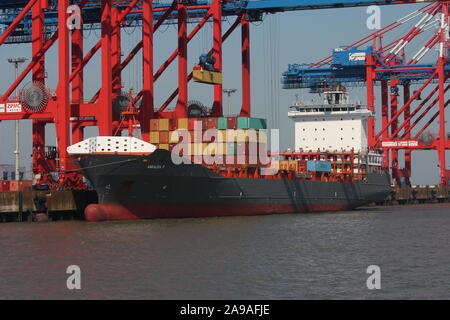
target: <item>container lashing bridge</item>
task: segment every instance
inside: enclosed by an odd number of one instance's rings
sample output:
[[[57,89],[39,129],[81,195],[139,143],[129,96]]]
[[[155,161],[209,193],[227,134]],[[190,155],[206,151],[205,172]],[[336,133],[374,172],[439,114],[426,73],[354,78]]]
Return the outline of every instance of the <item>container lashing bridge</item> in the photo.
[[[31,43],[30,61],[19,75],[0,96],[0,120],[32,119],[33,173],[38,183],[45,183],[62,188],[84,188],[81,176],[68,158],[66,148],[70,145],[82,141],[84,137],[84,127],[97,126],[100,135],[108,136],[127,128],[120,119],[120,112],[114,113],[112,107],[117,99],[122,98],[122,73],[137,54],[142,50],[142,90],[133,97],[135,103],[140,103],[138,119],[143,139],[148,140],[150,118],[176,118],[187,117],[188,99],[188,82],[193,79],[193,73],[187,70],[188,49],[187,45],[207,22],[212,23],[213,32],[211,49],[207,54],[213,56],[215,71],[222,73],[222,45],[236,29],[241,28],[242,74],[242,95],[241,116],[251,116],[250,77],[250,22],[262,20],[264,14],[288,11],[415,3],[422,0],[375,0],[369,1],[357,0],[265,0],[255,1],[233,0],[181,0],[171,1],[121,0],[5,0],[0,2],[0,46],[16,43]],[[437,65],[412,67],[398,64],[395,57],[403,50],[400,45],[381,63],[379,50],[367,55],[366,67],[369,107],[373,110],[373,87],[376,82],[384,83],[386,93],[389,85],[395,88],[395,80],[388,77],[380,80],[381,75],[398,74],[408,71],[414,71],[425,79],[428,71],[431,80],[426,79],[423,85],[432,83],[439,78],[439,120],[444,123],[443,110],[446,104],[443,97],[446,75],[446,53],[441,56]],[[175,24],[178,29],[178,46],[162,65],[155,68],[153,61],[153,34],[164,24]],[[178,61],[177,87],[161,106],[155,106],[154,84],[174,60]],[[101,58],[101,81],[98,91],[91,97],[86,97],[84,90],[84,76],[88,63],[98,51]],[[123,53],[120,29],[128,27],[131,20],[141,24],[142,38],[130,52]],[[408,101],[417,98],[417,94],[413,94],[398,111],[379,134],[371,133],[370,146],[386,147],[382,143],[390,140],[386,128],[394,126],[400,113],[409,108]],[[213,116],[223,116],[222,84],[218,82],[210,85],[215,94],[211,104]],[[58,73],[46,75],[46,53],[54,44],[58,44],[57,55]],[[83,30],[101,29],[101,39],[84,54]],[[46,147],[45,126],[50,123],[55,123],[57,142],[57,152],[48,152]],[[425,7],[434,15],[441,14],[448,18],[448,5],[446,1],[434,1]],[[68,29],[67,21],[75,12],[67,9],[72,5],[77,5],[81,14],[81,28]],[[20,91],[19,97],[12,95],[30,73],[32,77],[32,84]],[[447,140],[440,139],[431,146],[438,149],[442,158],[442,151],[449,146]],[[231,17],[235,20],[227,30],[222,30],[223,17]],[[47,78],[57,79],[56,89],[46,87]],[[391,96],[391,110],[397,110],[399,100]],[[311,67],[311,70],[325,66],[328,59]],[[187,24],[196,21],[195,27],[188,33]],[[444,36],[442,30],[437,40],[442,45]],[[58,172],[58,181],[53,180],[51,172]],[[421,30],[416,30],[407,36],[402,43]],[[383,114],[383,121],[387,122],[387,115]],[[175,101],[175,108],[168,108]],[[397,152],[397,147],[388,147]],[[400,133],[394,132],[395,139]],[[399,126],[396,131],[404,128]]]

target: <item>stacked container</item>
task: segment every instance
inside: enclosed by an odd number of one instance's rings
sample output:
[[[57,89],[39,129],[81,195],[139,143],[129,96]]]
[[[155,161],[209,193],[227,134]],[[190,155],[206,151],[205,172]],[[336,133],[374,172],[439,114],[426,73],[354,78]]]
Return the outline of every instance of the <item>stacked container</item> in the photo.
[[[31,187],[32,185],[32,181],[30,180],[22,180],[18,181],[16,180],[12,180],[10,181],[9,182],[9,191],[23,191]]]
[[[245,117],[222,117],[218,118],[211,117],[207,118],[157,119],[152,119],[150,123],[150,142],[160,149],[170,150],[177,154],[190,158],[195,162],[203,161],[205,156],[226,156],[225,164],[237,164],[242,165],[255,164],[259,164],[258,153],[267,155],[267,145],[266,120],[262,119]]]
[[[2,180],[1,182],[0,180],[0,191],[9,191],[10,181],[6,180]]]

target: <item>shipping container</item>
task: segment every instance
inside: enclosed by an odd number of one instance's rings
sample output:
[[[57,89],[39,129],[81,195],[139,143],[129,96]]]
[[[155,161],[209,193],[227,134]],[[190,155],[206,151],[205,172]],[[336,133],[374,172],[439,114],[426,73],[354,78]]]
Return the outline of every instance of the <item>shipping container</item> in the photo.
[[[177,129],[183,129],[187,130],[188,128],[188,122],[189,124],[188,118],[179,118],[181,119],[176,119],[178,120]]]
[[[297,172],[298,168],[298,161],[296,160],[289,160],[289,169],[290,171],[294,171]]]
[[[245,117],[238,117],[237,120],[237,129],[249,129],[249,119],[251,118]]]
[[[288,171],[289,169],[289,160],[283,160],[279,161],[279,170]]]
[[[252,129],[248,130],[244,129],[238,129],[236,130],[237,138],[237,142],[258,142],[258,135],[257,131]]]
[[[161,143],[165,144],[169,143],[169,131],[160,131],[159,134],[159,143]]]
[[[169,130],[172,131],[178,129],[178,119],[169,119]]]
[[[261,129],[267,129],[267,124],[266,119],[256,118],[249,118],[249,128],[254,129],[260,130]]]
[[[227,130],[218,130],[217,135],[217,141],[220,142],[226,142],[227,140]]]
[[[193,155],[203,155],[204,153],[204,151],[207,145],[206,143],[193,143],[192,152],[193,150]]]
[[[158,130],[161,131],[168,131],[169,129],[169,119],[159,119]]]
[[[159,149],[169,150],[169,144],[164,143],[160,143],[162,144],[159,144]]]
[[[267,134],[266,130],[258,130],[258,141],[261,143],[265,143],[263,144],[267,143]]]
[[[330,172],[331,170],[331,162],[327,161],[321,161],[309,160],[307,162],[306,161],[307,171],[318,172]]]
[[[188,121],[188,129],[191,130],[201,130],[205,129],[203,127],[202,119],[194,118],[189,118]]]
[[[223,117],[219,117],[221,118],[218,118],[217,123],[217,128],[221,130],[226,130],[228,127],[228,119]]]
[[[151,131],[150,134],[150,140],[149,142],[153,144],[158,144],[159,142],[159,132],[157,131]]]
[[[225,144],[220,142],[213,142],[211,143],[207,143],[204,150],[204,155],[207,156],[224,155],[225,153]]]
[[[169,143],[175,143],[175,144],[179,142],[180,138],[179,130],[173,130],[175,131],[170,131],[169,134]]]
[[[203,132],[203,142],[214,142],[218,140],[219,130],[218,130],[214,128],[212,129],[208,129],[208,130]]]
[[[254,129],[258,130],[263,129],[267,129],[267,124],[265,119],[257,118],[242,117],[238,117],[237,120],[237,128],[240,129]]]
[[[209,118],[203,118],[202,121],[203,130],[213,129],[217,129],[218,122],[217,118],[211,117]]]
[[[2,180],[4,181],[1,181],[0,186],[0,191],[9,191],[10,189],[10,181],[6,180]]]
[[[159,129],[159,119],[151,119],[150,122],[150,130],[153,131],[158,131]]]
[[[237,118],[235,117],[228,117],[227,120],[227,129],[237,129]]]
[[[237,152],[237,143],[231,142],[227,142],[226,145],[226,154],[229,155],[235,155]]]

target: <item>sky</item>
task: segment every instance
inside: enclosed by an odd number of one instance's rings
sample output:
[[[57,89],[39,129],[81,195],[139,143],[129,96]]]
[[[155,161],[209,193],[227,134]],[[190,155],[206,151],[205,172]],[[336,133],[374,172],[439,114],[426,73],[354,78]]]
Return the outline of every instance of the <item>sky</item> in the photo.
[[[312,99],[306,90],[289,90],[281,89],[280,81],[282,72],[287,70],[288,64],[316,62],[331,54],[333,49],[353,42],[370,33],[366,25],[368,15],[364,7],[288,12],[265,16],[264,21],[251,23],[251,74],[252,112],[255,117],[268,118],[271,126],[280,129],[280,145],[282,149],[294,146],[293,122],[286,115],[297,94],[301,99]],[[223,87],[239,89],[232,96],[232,114],[238,114],[241,102],[241,69],[240,32],[239,27],[223,45]],[[413,184],[434,184],[439,183],[436,151],[418,151],[413,153]],[[163,25],[155,34],[154,66],[156,70],[177,46],[176,25]],[[10,56],[22,56],[30,58],[32,47],[28,44],[5,45],[0,48],[0,66],[3,74],[0,89],[3,93],[11,83],[14,77],[14,67],[6,62]],[[207,24],[190,43],[188,49],[189,71],[197,62],[199,56],[210,49],[212,41],[212,24]],[[14,121],[2,121],[0,125],[0,164],[14,163]],[[176,60],[155,84],[155,106],[160,106],[177,86]],[[85,69],[85,97],[90,97],[98,90],[100,81],[100,50]],[[131,87],[136,91],[142,86],[141,55],[139,54],[122,75],[125,92]],[[31,120],[21,120],[20,154],[21,164],[30,169],[31,157]],[[421,7],[421,5],[395,5],[381,7],[381,24],[384,26]],[[190,82],[189,87],[189,100],[198,100],[208,106],[212,101],[213,86]],[[47,87],[55,90],[57,81],[57,43],[46,55],[47,61],[46,70],[48,74]],[[122,49],[125,56],[140,39],[140,27],[122,29]],[[99,40],[100,30],[85,30],[85,53]],[[351,99],[364,101],[365,95],[364,88],[351,89]],[[54,126],[47,125],[47,145],[55,145]],[[98,135],[96,128],[87,128],[86,137]],[[223,24],[223,32],[233,23],[233,18],[228,18]],[[437,52],[430,52],[428,59],[434,60]],[[29,82],[29,77],[20,85],[20,89]],[[450,164],[450,153],[447,152],[447,168]],[[437,124],[429,128],[433,132],[437,132]],[[224,95],[224,110],[226,113],[227,99]],[[376,110],[379,114],[379,100]],[[193,28],[194,24],[190,24],[189,30]],[[450,116],[447,109],[446,116]],[[422,45],[419,43],[416,50]]]

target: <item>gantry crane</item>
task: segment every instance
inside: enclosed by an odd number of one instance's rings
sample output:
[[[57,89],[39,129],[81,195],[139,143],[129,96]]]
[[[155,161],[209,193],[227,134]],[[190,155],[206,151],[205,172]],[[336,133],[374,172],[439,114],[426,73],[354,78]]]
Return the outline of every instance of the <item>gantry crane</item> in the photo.
[[[450,1],[438,1],[425,6],[348,46],[335,49],[332,55],[316,63],[310,64],[293,64],[288,66],[288,70],[283,73],[283,87],[288,89],[297,88],[307,88],[314,92],[320,92],[323,88],[338,83],[343,84],[348,87],[365,85],[368,109],[375,112],[375,86],[381,86],[381,129],[375,130],[374,116],[370,120],[368,138],[369,148],[382,148],[385,155],[384,167],[390,167],[394,183],[400,185],[403,177],[405,184],[410,184],[411,168],[411,152],[421,150],[437,150],[439,160],[440,184],[448,185],[450,173],[446,168],[446,150],[450,150],[450,141],[446,130],[445,109],[449,103],[446,94],[449,88],[450,67],[448,58],[449,54],[449,9]],[[433,122],[439,122],[439,134],[433,134],[427,130]],[[405,154],[403,169],[399,168],[398,150],[404,150]],[[396,31],[412,23],[412,28],[400,36]],[[420,36],[422,45],[418,51],[406,50],[416,45]],[[433,60],[430,64],[422,62],[427,55]],[[427,88],[431,91],[422,100]],[[385,39],[390,37],[393,41],[386,43]],[[412,91],[413,85],[418,88]],[[436,55],[432,49],[436,49]]]
[[[212,47],[208,54],[214,56],[216,70],[222,73],[222,45],[237,28],[241,27],[242,47],[242,99],[241,116],[249,116],[251,112],[250,83],[250,21],[262,20],[263,14],[287,11],[378,5],[401,4],[423,2],[422,0],[375,0],[369,1],[357,0],[265,0],[255,1],[233,0],[210,0],[206,1],[182,0],[167,2],[140,0],[7,0],[0,2],[0,23],[3,27],[0,37],[0,46],[10,43],[32,42],[31,60],[24,70],[2,95],[0,101],[0,120],[33,119],[33,173],[39,183],[53,182],[50,173],[55,171],[59,173],[58,187],[79,188],[83,187],[80,176],[67,157],[66,147],[83,139],[84,127],[97,126],[101,135],[113,135],[120,123],[119,115],[112,112],[112,104],[121,94],[122,81],[121,74],[138,52],[142,50],[143,58],[142,90],[133,99],[141,104],[138,118],[143,138],[148,140],[150,119],[160,117],[174,118],[187,116],[188,84],[192,77],[187,68],[187,44],[209,20],[213,25]],[[153,34],[164,23],[176,24],[178,28],[178,46],[163,64],[156,70],[153,61]],[[174,60],[178,60],[178,86],[161,106],[154,106],[154,83]],[[101,59],[101,83],[96,94],[86,99],[83,82],[86,65],[100,49]],[[139,21],[142,27],[142,40],[122,59],[120,28],[126,27],[128,19]],[[46,64],[45,53],[58,42],[57,60],[58,75],[47,75],[57,79],[57,88],[46,88]],[[101,30],[101,39],[84,55],[83,28],[97,28]],[[57,152],[46,149],[45,136],[45,126],[49,123],[55,123],[57,140]],[[215,96],[212,105],[212,116],[222,116],[222,85],[217,83],[211,86]],[[76,5],[81,14],[81,28],[68,29],[67,21],[77,12],[71,5]],[[22,92],[20,99],[12,94],[30,72],[34,83]],[[222,31],[223,16],[235,16],[235,21],[226,31]],[[193,17],[199,21],[188,35],[187,22]],[[168,106],[177,98],[175,108],[168,112]]]

